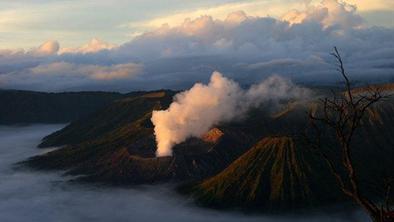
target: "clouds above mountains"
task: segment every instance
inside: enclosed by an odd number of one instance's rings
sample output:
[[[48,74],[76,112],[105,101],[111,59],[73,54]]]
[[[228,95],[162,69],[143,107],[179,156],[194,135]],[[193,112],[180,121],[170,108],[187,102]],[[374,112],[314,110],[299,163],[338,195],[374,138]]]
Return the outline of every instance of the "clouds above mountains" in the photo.
[[[135,75],[141,72],[142,66],[138,64],[129,63],[125,64],[118,64],[109,66],[91,65],[84,65],[62,62],[55,62],[50,64],[40,65],[33,68],[29,69],[30,73],[37,76],[51,76],[49,77],[58,76],[67,77],[67,75],[84,76],[90,79],[99,80],[126,79],[131,78]]]
[[[310,21],[313,22],[318,22],[325,28],[336,26],[343,29],[356,28],[360,28],[363,24],[364,21],[360,15],[356,14],[357,7],[355,5],[349,4],[345,2],[341,3],[331,0],[323,0],[321,5],[313,5],[307,4],[305,11],[292,10],[284,15],[282,19],[289,22],[291,24],[298,24]]]
[[[59,52],[59,54],[70,53],[83,53],[81,54],[89,53],[93,53],[98,52],[104,50],[109,50],[114,48],[118,46],[117,45],[108,43],[96,38],[93,38],[91,41],[84,45],[80,47],[74,48],[62,48]]]
[[[109,89],[126,91],[140,89],[173,88],[185,88],[197,81],[207,82],[212,71],[219,70],[243,84],[251,84],[273,74],[283,75],[300,82],[335,82],[339,79],[334,66],[334,60],[328,55],[334,45],[340,48],[350,75],[360,81],[385,81],[394,78],[394,29],[379,27],[369,27],[358,13],[356,6],[332,0],[325,0],[318,4],[307,4],[304,9],[291,10],[279,19],[264,17],[251,16],[242,11],[231,12],[225,19],[217,19],[208,15],[203,15],[195,19],[186,19],[178,25],[172,26],[165,24],[160,27],[136,36],[133,40],[118,46],[95,39],[80,48],[63,48],[55,41],[49,41],[38,47],[27,51],[17,50],[0,50],[0,87],[45,90]]]
[[[109,83],[117,83],[120,81],[126,81],[131,80],[143,72],[143,65],[134,63],[117,64],[108,66],[87,64],[80,64],[64,62],[53,62],[46,64],[40,64],[31,68],[28,68],[23,70],[5,74],[2,75],[5,84],[9,82],[13,84],[15,88],[38,89],[48,91],[56,91],[60,89],[69,90],[82,88],[91,85],[91,86]]]
[[[44,43],[37,48],[31,50],[32,53],[39,56],[52,55],[57,53],[60,47],[59,43],[56,41],[48,41]]]

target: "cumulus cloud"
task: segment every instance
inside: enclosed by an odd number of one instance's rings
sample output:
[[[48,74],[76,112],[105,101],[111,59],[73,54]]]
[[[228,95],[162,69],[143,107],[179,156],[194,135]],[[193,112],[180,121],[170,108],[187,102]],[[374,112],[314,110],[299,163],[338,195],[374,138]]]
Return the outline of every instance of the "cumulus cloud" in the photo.
[[[318,22],[325,28],[334,26],[338,26],[343,29],[356,28],[360,28],[363,23],[363,20],[361,16],[356,14],[356,9],[357,9],[355,5],[348,4],[345,2],[339,2],[336,0],[323,0],[320,5],[315,6],[308,3],[306,10],[302,11],[296,10],[292,10],[284,15],[282,19],[289,22],[291,24],[298,24],[310,21],[314,22]]]
[[[394,38],[394,30],[380,27],[367,27],[356,10],[355,6],[334,0],[326,0],[317,5],[307,4],[306,10],[291,11],[280,19],[265,17],[253,17],[241,12],[230,13],[225,20],[219,20],[209,16],[204,16],[194,19],[187,19],[178,26],[173,27],[166,25],[147,33],[141,35],[132,41],[121,46],[116,52],[125,55],[129,52],[148,62],[152,60],[182,58],[183,63],[193,63],[191,67],[171,71],[169,78],[195,72],[196,67],[213,67],[209,70],[218,69],[230,74],[242,72],[242,76],[234,74],[233,78],[248,84],[274,73],[285,75],[299,81],[328,81],[332,83],[339,80],[332,66],[333,61],[329,54],[333,46],[338,46],[345,56],[351,76],[358,80],[365,81],[376,81],[376,75],[384,73],[382,80],[386,81],[393,78],[393,71],[389,69],[375,68],[394,64],[394,42],[390,39]],[[254,64],[265,64],[271,65],[268,69],[262,68],[249,69]],[[209,72],[203,71],[199,80],[208,80]],[[286,63],[284,67],[276,61],[280,60],[297,61],[292,63]],[[378,54],[383,47],[389,51],[383,54]],[[197,57],[199,63],[185,60],[192,60]],[[373,58],[366,58],[369,54],[374,54]],[[189,76],[194,79],[194,74]]]
[[[97,38],[93,38],[91,41],[84,45],[76,48],[62,48],[59,52],[60,54],[67,53],[83,53],[81,54],[89,53],[93,53],[98,52],[104,50],[109,50],[114,48],[118,46],[117,45],[109,43],[108,43]]]
[[[180,93],[174,97],[174,101],[167,110],[153,111],[151,120],[155,127],[154,128],[157,144],[157,156],[164,156],[171,155],[172,151],[171,149],[174,145],[184,141],[191,136],[199,137],[208,131],[214,125],[242,117],[247,111],[254,107],[258,107],[265,102],[272,101],[276,102],[283,99],[303,99],[309,96],[309,90],[297,87],[290,81],[277,76],[272,76],[259,84],[253,85],[248,89],[244,90],[235,82],[225,77],[220,72],[214,72],[211,77],[210,81],[207,85],[199,83],[195,84],[191,89]]]
[[[326,83],[335,83],[340,80],[332,64],[336,62],[328,55],[334,45],[342,52],[350,77],[358,81],[388,81],[394,79],[394,29],[378,27],[368,27],[358,13],[354,5],[335,0],[325,0],[318,4],[307,3],[305,8],[291,11],[279,18],[251,16],[241,11],[235,11],[220,19],[207,15],[192,19],[186,19],[174,26],[165,25],[137,36],[127,43],[115,46],[95,39],[83,46],[71,49],[63,49],[53,42],[38,48],[41,53],[32,53],[32,51],[10,50],[0,51],[0,76],[18,75],[22,70],[28,70],[38,66],[61,62],[84,66],[99,66],[108,67],[120,64],[144,64],[144,75],[140,78],[130,78],[117,84],[114,89],[122,89],[123,91],[168,88],[183,89],[190,86],[197,81],[207,82],[212,71],[219,70],[226,73],[230,77],[243,84],[252,84],[272,74],[283,75],[298,82],[315,83],[322,81]],[[33,86],[35,90],[44,90],[48,84],[52,83],[49,77],[40,83],[41,78],[34,79],[32,75],[22,80],[12,76],[15,81],[2,81],[2,87],[21,87],[26,90]],[[69,75],[64,79],[77,86],[81,83]],[[109,75],[101,75],[103,79],[113,79],[104,77]]]
[[[139,36],[133,41],[120,47],[120,50],[128,50],[140,53],[140,56],[148,58],[156,57],[171,57],[185,55],[195,55],[221,53],[234,53],[244,55],[249,51],[254,55],[277,49],[272,47],[294,48],[299,47],[303,43],[314,40],[314,36],[318,37],[323,36],[331,42],[339,39],[338,33],[347,32],[362,26],[363,22],[362,18],[356,13],[356,7],[345,3],[341,3],[336,0],[324,0],[321,4],[317,5],[307,4],[305,11],[293,10],[287,13],[279,20],[268,17],[257,17],[247,16],[243,11],[232,12],[223,20],[214,19],[212,16],[204,15],[193,20],[188,18],[178,26],[171,27],[166,24],[150,32],[145,33]],[[222,51],[224,45],[228,50]],[[148,48],[148,44],[153,46]]]
[[[51,40],[44,43],[37,48],[36,49],[32,49],[30,52],[36,55],[41,56],[46,56],[56,54],[59,50],[60,46],[58,42],[56,41]]]

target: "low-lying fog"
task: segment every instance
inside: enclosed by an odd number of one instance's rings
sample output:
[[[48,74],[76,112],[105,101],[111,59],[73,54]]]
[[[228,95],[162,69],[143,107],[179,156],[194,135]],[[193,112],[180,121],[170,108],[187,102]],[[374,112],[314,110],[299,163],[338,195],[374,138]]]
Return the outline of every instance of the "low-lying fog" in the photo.
[[[37,149],[36,146],[42,137],[62,127],[61,125],[33,125],[35,126],[12,127],[0,126],[0,222],[19,222],[24,221],[39,222],[98,221],[169,221],[173,222],[184,221],[202,221],[206,222],[213,221],[217,222],[224,221],[263,221],[267,222],[278,221],[306,221],[310,222],[315,221],[339,222],[346,221],[363,221],[361,213],[352,213],[348,215],[340,213],[336,214],[316,214],[297,218],[292,216],[275,217],[269,216],[248,216],[240,214],[208,210],[194,207],[190,200],[177,195],[167,187],[163,185],[135,188],[104,188],[91,185],[81,186],[65,182],[65,178],[61,177],[61,172],[40,172],[23,169],[16,169],[13,164],[34,155],[48,151]]]

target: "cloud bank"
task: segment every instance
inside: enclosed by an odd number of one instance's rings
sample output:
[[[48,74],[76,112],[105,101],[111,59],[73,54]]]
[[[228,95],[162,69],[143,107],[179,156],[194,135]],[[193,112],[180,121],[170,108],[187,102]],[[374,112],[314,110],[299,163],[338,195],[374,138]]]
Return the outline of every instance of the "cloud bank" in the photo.
[[[174,100],[167,110],[153,111],[151,120],[155,127],[154,128],[157,144],[157,156],[164,156],[171,155],[173,146],[184,141],[191,136],[199,137],[205,133],[215,125],[221,123],[230,121],[242,117],[249,110],[254,107],[259,107],[265,102],[277,102],[283,99],[305,99],[310,92],[306,89],[300,88],[294,85],[290,81],[278,76],[272,76],[259,84],[251,86],[248,90],[243,90],[236,82],[224,77],[220,72],[214,72],[211,77],[210,81],[207,85],[198,83],[188,90],[175,95]]]
[[[119,64],[110,66],[88,65],[79,65],[70,63],[62,62],[57,62],[44,65],[40,65],[30,69],[31,74],[38,76],[42,76],[63,75],[73,75],[86,76],[89,78],[97,80],[127,79],[132,77],[140,72],[142,68],[139,64],[127,63],[129,64]]]
[[[102,83],[106,84],[115,83],[122,81],[129,81],[135,78],[139,75],[143,73],[143,65],[135,63],[129,63],[109,65],[82,64],[65,62],[54,62],[46,64],[39,64],[31,68],[27,68],[22,71],[16,71],[11,73],[0,75],[0,80],[3,80],[3,84],[13,84],[17,88],[21,87],[34,88],[39,88],[42,90],[55,91],[60,88],[71,88],[78,86],[84,86]],[[42,85],[44,81],[49,83],[48,84]]]
[[[247,85],[252,84],[275,73],[298,82],[331,84],[340,81],[334,66],[335,61],[329,55],[333,46],[337,46],[342,53],[350,77],[356,81],[390,81],[394,79],[394,28],[369,27],[358,13],[356,6],[335,0],[325,0],[318,4],[307,4],[304,9],[298,9],[287,12],[280,18],[250,16],[241,11],[230,13],[225,19],[216,19],[208,15],[203,15],[195,19],[186,19],[175,26],[165,25],[141,34],[128,42],[117,46],[95,39],[83,46],[70,49],[62,48],[57,41],[50,41],[34,49],[28,50],[0,50],[0,88],[11,88],[43,90],[77,90],[88,89],[129,91],[165,88],[183,89],[191,86],[195,81],[208,82],[212,71],[219,70],[238,82]],[[60,63],[74,64],[69,74],[38,75],[31,73],[32,69]],[[129,74],[132,78],[125,78],[121,81],[115,81],[110,76],[127,76],[109,71],[120,65],[137,64],[144,69],[141,75]],[[92,65],[115,75],[103,74],[98,78],[90,72]],[[103,80],[109,80],[105,84]]]
[[[89,53],[94,53],[99,52],[103,50],[110,50],[117,47],[117,45],[108,43],[101,40],[97,38],[93,38],[91,41],[84,45],[80,47],[74,48],[62,48],[59,52],[60,54],[71,53],[80,53],[84,54]]]
[[[93,221],[97,222],[120,221],[147,221],[198,222],[202,221],[209,222],[257,222],[261,221],[272,222],[330,222],[334,220],[338,222],[353,221],[369,221],[367,217],[358,212],[349,212],[339,213],[337,209],[335,214],[314,214],[309,216],[305,215],[299,218],[291,217],[274,217],[258,215],[246,215],[234,213],[214,211],[193,207],[190,199],[180,197],[169,188],[162,185],[133,188],[127,188],[78,185],[74,183],[69,183],[65,180],[72,178],[61,176],[62,172],[40,172],[17,168],[13,165],[30,157],[48,151],[36,148],[42,137],[63,127],[59,125],[36,125],[21,127],[12,127],[0,126],[0,179],[0,222],[18,222],[22,221],[37,222],[69,221],[76,222]],[[172,218],[167,220],[162,218]]]
[[[361,16],[356,14],[357,6],[350,4],[345,3],[347,2],[339,3],[338,1],[328,0],[323,0],[321,4],[316,6],[309,3],[304,11],[292,10],[284,15],[281,19],[288,22],[291,24],[298,24],[308,22],[318,22],[325,28],[334,27],[338,27],[342,29],[357,28],[362,27],[364,21]]]

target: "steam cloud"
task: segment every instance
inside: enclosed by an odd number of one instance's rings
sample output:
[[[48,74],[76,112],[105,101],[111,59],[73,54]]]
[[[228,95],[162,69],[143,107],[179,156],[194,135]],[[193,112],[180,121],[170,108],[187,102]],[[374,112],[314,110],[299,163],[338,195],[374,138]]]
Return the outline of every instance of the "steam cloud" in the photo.
[[[174,101],[167,110],[154,111],[151,119],[155,127],[154,129],[157,143],[157,156],[164,156],[171,155],[173,146],[184,141],[189,137],[195,136],[198,137],[205,133],[214,125],[232,120],[242,116],[253,107],[257,107],[268,101],[278,101],[282,99],[303,98],[308,94],[308,90],[295,86],[291,81],[275,75],[270,77],[259,84],[251,86],[248,90],[242,89],[239,84],[225,77],[220,72],[213,72],[209,83],[206,85],[198,83],[188,90],[175,95]]]

